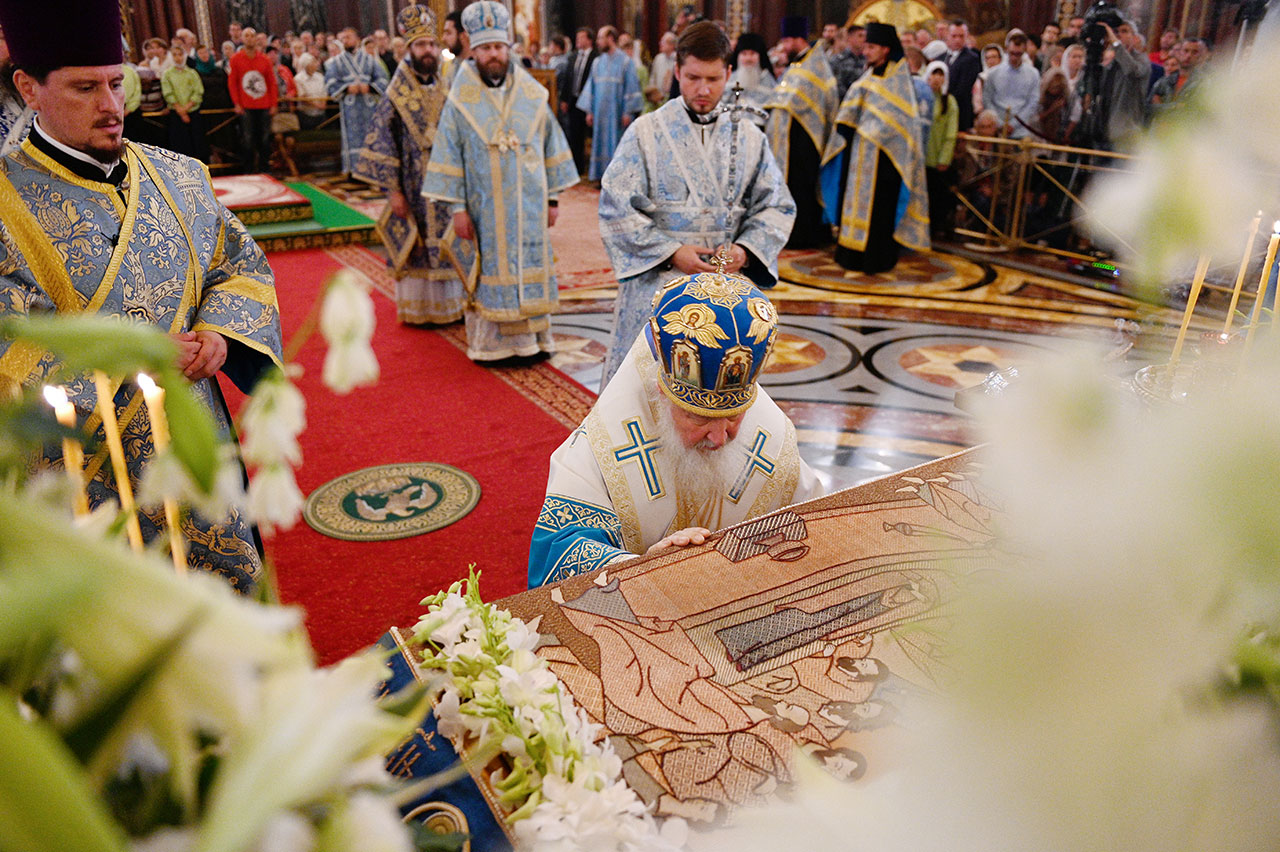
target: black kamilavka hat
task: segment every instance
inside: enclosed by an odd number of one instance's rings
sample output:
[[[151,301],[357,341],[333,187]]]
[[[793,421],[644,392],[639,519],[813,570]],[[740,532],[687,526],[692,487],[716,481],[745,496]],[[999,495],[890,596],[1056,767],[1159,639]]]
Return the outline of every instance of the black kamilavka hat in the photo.
[[[13,65],[20,68],[48,71],[69,66],[95,66],[118,65],[123,63],[122,24],[119,0],[45,0],[37,4],[28,0],[0,0],[0,21]]]

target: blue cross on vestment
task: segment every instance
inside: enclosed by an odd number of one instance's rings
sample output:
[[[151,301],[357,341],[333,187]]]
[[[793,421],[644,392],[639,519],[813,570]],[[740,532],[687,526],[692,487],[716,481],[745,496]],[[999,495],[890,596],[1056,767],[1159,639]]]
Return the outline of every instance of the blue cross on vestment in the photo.
[[[659,439],[646,437],[637,417],[624,422],[624,427],[630,439],[630,444],[614,448],[613,455],[619,464],[634,460],[639,464],[649,500],[655,500],[662,497],[664,493],[653,454],[662,448]]]
[[[653,460],[653,454],[662,448],[662,441],[644,434],[644,429],[640,429],[640,417],[633,417],[621,425],[626,430],[631,442],[613,449],[613,457],[620,465],[624,462],[635,462],[640,465],[640,476],[644,476],[644,486],[649,495],[649,500],[656,500],[662,496],[662,479],[658,475],[658,467]]]
[[[769,477],[773,475],[776,466],[775,461],[764,456],[763,451],[769,436],[764,430],[759,430],[748,453],[746,465],[728,494],[729,499],[736,504],[741,499],[754,472],[759,470]]]

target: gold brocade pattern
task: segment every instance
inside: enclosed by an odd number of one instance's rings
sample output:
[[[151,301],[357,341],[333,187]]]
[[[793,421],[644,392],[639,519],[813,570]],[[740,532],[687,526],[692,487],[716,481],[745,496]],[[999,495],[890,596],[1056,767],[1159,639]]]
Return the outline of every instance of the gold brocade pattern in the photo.
[[[113,185],[79,178],[28,143],[0,162],[0,307],[0,314],[89,311],[129,319],[171,331],[211,329],[278,363],[280,329],[271,272],[262,253],[231,214],[217,201],[206,169],[191,159],[129,142],[123,155],[128,168],[123,203]],[[242,591],[252,591],[262,566],[247,521],[236,513],[213,522],[184,511],[181,526],[189,542],[189,566],[221,574]],[[137,388],[117,378],[111,385],[126,459],[134,489],[155,452],[150,422]],[[58,366],[50,355],[1,342],[0,369],[8,379],[32,386]],[[83,376],[63,381],[85,429],[102,437],[96,390]],[[115,476],[102,451],[87,459],[88,493],[93,507],[117,499]],[[208,378],[192,385],[225,436],[229,423],[217,384]],[[162,534],[162,516],[143,512],[139,522],[148,541]],[[52,469],[62,465],[60,447],[48,447],[35,466]]]

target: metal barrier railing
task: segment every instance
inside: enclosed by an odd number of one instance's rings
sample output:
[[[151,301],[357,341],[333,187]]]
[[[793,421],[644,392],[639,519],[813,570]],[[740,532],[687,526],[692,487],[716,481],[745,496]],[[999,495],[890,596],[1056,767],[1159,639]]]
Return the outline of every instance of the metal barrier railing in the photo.
[[[954,189],[960,217],[954,233],[977,241],[965,245],[981,251],[1007,251],[1025,249],[1083,261],[1094,261],[1099,254],[1076,227],[1088,209],[1082,197],[1084,187],[1098,175],[1123,171],[1134,158],[1129,154],[1038,142],[1030,138],[1016,139],[961,134],[954,165],[962,175]],[[1119,235],[1112,233],[1117,243],[1127,246]]]
[[[242,167],[236,112],[232,107],[217,107],[198,111],[205,123],[204,133],[209,152],[209,169],[214,173],[237,170]],[[324,101],[324,116],[317,124],[299,130],[274,133],[276,154],[280,158],[282,167],[295,176],[299,173],[293,160],[294,138],[297,133],[329,129],[339,120],[336,100],[326,97],[286,97],[279,100],[279,111],[302,116],[304,107],[314,108],[317,102]],[[142,119],[156,138],[148,141],[159,141],[167,131],[166,123],[169,113],[167,110],[142,112]]]

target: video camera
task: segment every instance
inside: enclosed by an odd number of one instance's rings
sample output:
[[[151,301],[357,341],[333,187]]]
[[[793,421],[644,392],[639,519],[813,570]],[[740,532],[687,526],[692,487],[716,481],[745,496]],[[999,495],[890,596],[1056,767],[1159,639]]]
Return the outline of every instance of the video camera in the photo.
[[[1100,65],[1107,40],[1106,25],[1115,31],[1125,20],[1115,5],[1107,0],[1098,0],[1084,13],[1084,24],[1082,35],[1086,51],[1086,64],[1091,65]]]

